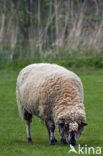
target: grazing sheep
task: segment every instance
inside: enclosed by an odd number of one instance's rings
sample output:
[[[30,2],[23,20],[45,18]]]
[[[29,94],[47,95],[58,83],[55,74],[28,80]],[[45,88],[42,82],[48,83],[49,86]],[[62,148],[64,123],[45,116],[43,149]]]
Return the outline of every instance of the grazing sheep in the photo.
[[[16,87],[17,96],[18,110],[19,108],[20,115],[23,120],[26,120],[27,134],[27,138],[29,142],[32,141],[30,133],[30,124],[32,120],[32,115],[36,115],[45,121],[48,130],[49,136],[49,143],[50,145],[54,145],[57,141],[54,135],[55,125],[58,129],[59,133],[61,137],[61,141],[63,144],[67,144],[68,139],[70,144],[74,145],[76,144],[76,140],[81,134],[83,130],[83,127],[87,125],[85,122],[86,120],[84,107],[83,102],[83,89],[82,84],[80,79],[77,75],[70,71],[58,65],[54,64],[41,63],[39,64],[33,64],[26,67],[22,70],[21,71],[18,77],[17,82],[17,89]]]

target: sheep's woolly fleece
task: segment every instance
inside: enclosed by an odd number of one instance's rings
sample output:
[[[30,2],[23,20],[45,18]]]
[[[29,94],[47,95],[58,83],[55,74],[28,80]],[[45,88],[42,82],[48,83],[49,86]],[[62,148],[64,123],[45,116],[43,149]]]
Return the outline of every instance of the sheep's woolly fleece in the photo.
[[[70,71],[62,67],[55,64],[33,64],[24,68],[20,73],[17,80],[17,97],[18,105],[21,117],[24,118],[23,110],[25,109],[26,110],[32,114],[36,114],[38,116],[42,119],[46,120],[47,119],[53,119],[56,125],[59,119],[64,119],[68,121],[66,122],[72,122],[71,130],[72,128],[76,126],[75,122],[79,123],[84,122],[85,122],[86,118],[85,117],[85,112],[83,102],[83,89],[82,84],[80,79],[77,75]]]

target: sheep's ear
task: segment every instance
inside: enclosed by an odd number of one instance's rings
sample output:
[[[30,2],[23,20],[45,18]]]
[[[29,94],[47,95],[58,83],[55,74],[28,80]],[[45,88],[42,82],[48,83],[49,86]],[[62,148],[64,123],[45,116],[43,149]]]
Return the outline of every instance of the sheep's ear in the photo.
[[[83,127],[89,125],[87,123],[81,122],[81,125],[79,126]]]

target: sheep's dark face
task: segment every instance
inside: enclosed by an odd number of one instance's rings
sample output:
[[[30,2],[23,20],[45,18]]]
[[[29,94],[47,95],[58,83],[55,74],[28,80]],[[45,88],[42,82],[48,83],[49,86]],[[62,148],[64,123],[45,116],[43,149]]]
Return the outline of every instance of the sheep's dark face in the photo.
[[[77,122],[68,123],[64,121],[66,120],[60,120],[57,125],[58,127],[59,133],[61,137],[67,139],[69,142],[70,145],[71,143],[74,147],[76,143],[76,141],[81,135],[84,129],[84,126],[88,125],[85,123],[78,124]]]
[[[84,126],[88,125],[85,123],[80,122],[82,123],[80,124],[79,124],[75,122],[72,123],[70,123],[69,126],[70,127],[69,132],[68,141],[69,139],[69,144],[73,145],[74,147],[76,145],[76,141],[81,135],[84,129]]]

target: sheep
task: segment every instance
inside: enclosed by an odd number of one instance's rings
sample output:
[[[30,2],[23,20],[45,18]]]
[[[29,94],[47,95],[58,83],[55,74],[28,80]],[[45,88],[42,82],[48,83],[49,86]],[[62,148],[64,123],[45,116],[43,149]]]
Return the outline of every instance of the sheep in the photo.
[[[27,134],[27,138],[28,142],[32,142],[30,131],[30,125],[32,121],[32,115],[37,115],[40,119],[44,120],[49,134],[49,143],[50,145],[54,145],[57,141],[54,134],[55,128],[56,126],[61,137],[61,143],[66,144],[68,140],[70,144],[74,146],[75,146],[77,138],[79,138],[81,135],[85,126],[87,125],[86,121],[86,117],[85,110],[83,102],[83,88],[82,83],[79,77],[74,73],[61,66],[55,64],[43,63],[39,63],[37,64],[33,64],[29,65],[23,69],[21,71],[17,79],[17,84],[16,88],[17,100],[18,108],[21,118],[26,121]]]

